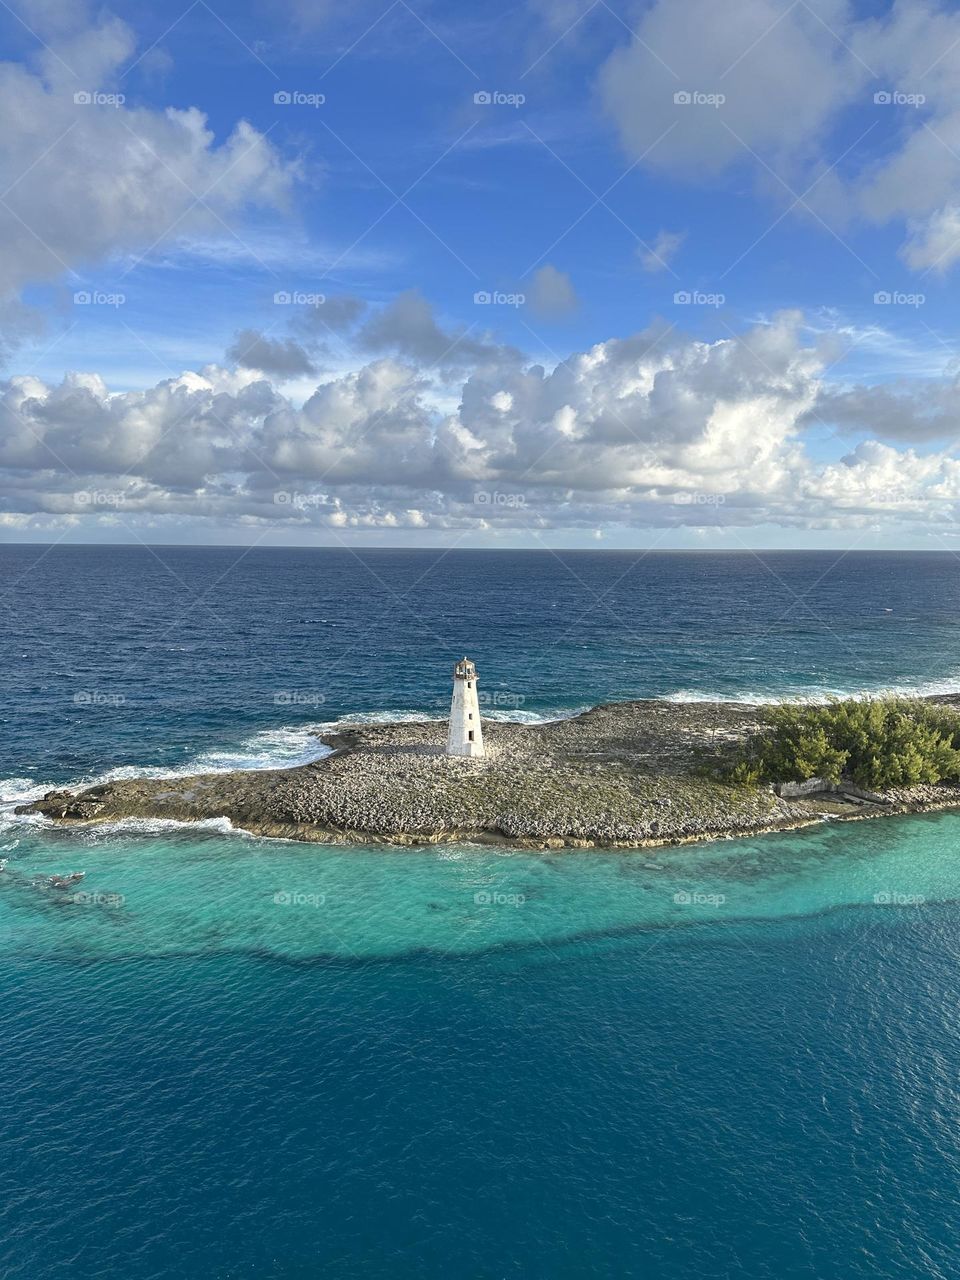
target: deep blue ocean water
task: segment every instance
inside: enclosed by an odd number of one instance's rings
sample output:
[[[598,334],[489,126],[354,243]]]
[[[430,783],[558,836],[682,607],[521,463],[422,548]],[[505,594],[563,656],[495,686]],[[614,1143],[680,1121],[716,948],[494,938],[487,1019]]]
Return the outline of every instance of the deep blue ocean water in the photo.
[[[282,551],[0,547],[0,663],[5,676],[0,729],[0,974],[0,1275],[18,1280],[279,1277],[544,1277],[954,1278],[960,1271],[960,816],[932,814],[656,852],[540,854],[466,847],[437,850],[347,849],[256,839],[218,824],[188,828],[142,823],[67,832],[11,817],[13,802],[46,786],[126,771],[261,766],[315,755],[313,728],[341,718],[445,713],[451,661],[466,651],[479,662],[487,714],[538,719],[613,698],[811,696],[885,688],[960,688],[960,562],[950,555],[536,553]],[[48,888],[48,875],[83,869],[81,898]]]

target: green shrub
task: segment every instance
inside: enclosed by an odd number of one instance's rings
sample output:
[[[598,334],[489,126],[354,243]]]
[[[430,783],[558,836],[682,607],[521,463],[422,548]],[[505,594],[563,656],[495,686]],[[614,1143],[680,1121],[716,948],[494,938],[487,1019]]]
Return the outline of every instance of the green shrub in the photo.
[[[881,698],[865,700],[838,700],[821,706],[782,704],[770,712],[768,728],[747,745],[730,767],[727,777],[733,782],[802,781],[818,776],[835,783],[845,777],[866,788],[877,789],[960,778],[960,715],[954,709],[916,699]]]

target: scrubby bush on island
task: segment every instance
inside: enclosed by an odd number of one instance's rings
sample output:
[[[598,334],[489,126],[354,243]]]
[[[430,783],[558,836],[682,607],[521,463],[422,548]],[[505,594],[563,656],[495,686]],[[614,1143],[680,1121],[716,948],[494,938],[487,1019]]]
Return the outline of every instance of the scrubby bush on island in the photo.
[[[955,709],[918,699],[889,697],[864,700],[837,700],[824,705],[783,704],[771,710],[768,729],[752,738],[729,769],[729,781],[741,783],[801,781],[818,776],[834,783],[848,779],[863,787],[878,790],[900,786],[960,779],[960,714]]]

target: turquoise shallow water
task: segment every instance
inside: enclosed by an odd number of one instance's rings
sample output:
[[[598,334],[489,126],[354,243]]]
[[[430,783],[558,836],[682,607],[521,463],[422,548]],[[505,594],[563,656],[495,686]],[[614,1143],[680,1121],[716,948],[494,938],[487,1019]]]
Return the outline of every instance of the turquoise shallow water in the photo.
[[[485,714],[544,717],[611,697],[820,696],[832,689],[958,687],[960,566],[953,556],[582,557],[383,554],[252,553],[238,566],[229,550],[164,552],[168,565],[143,550],[0,548],[0,578],[8,594],[0,659],[6,678],[0,736],[0,1274],[7,1280],[277,1280],[570,1278],[952,1280],[960,1273],[960,1016],[960,814],[887,819],[662,851],[533,853],[470,846],[423,850],[310,846],[253,838],[221,824],[60,830],[12,818],[13,803],[48,786],[111,774],[270,766],[314,757],[316,726],[344,716],[442,715],[450,653],[473,652],[491,696]],[[68,890],[51,887],[50,876],[85,872]],[[475,603],[492,623],[477,637]]]
[[[420,954],[471,956],[497,949],[552,948],[633,936],[644,930],[735,927],[737,921],[797,918],[845,907],[871,913],[960,899],[960,817],[944,814],[820,826],[801,832],[651,851],[538,853],[477,846],[418,849],[301,845],[206,827],[139,831],[126,825],[75,832],[8,826],[7,869],[0,878],[0,955],[84,959],[149,956],[157,958],[233,954],[296,962],[330,957],[377,960]],[[68,889],[50,888],[49,877],[82,870],[84,879]]]

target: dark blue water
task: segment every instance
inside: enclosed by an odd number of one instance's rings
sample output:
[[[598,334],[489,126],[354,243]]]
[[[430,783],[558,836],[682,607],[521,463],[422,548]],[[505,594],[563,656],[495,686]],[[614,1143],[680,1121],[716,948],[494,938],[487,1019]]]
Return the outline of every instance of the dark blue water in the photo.
[[[960,816],[905,818],[651,853],[545,855],[475,848],[416,851],[301,846],[224,831],[120,826],[66,831],[17,821],[0,808],[0,1036],[0,1274],[7,1280],[236,1280],[658,1277],[667,1280],[916,1280],[960,1275],[960,858]],[[216,767],[293,759],[310,748],[310,726],[353,714],[443,713],[451,658],[468,651],[480,663],[490,714],[539,716],[625,696],[758,696],[888,687],[955,688],[960,676],[960,564],[950,555],[691,555],[337,552],[2,547],[2,800],[112,769]],[[82,906],[44,888],[48,874],[82,868],[94,900]],[[515,908],[476,905],[479,889],[523,899]],[[688,906],[693,890],[719,905]]]
[[[0,755],[13,774],[64,781],[124,764],[177,766],[207,751],[237,747],[257,732],[391,710],[447,711],[450,662],[467,652],[478,661],[488,709],[554,715],[606,700],[638,696],[749,697],[900,687],[960,688],[960,559],[949,553],[675,553],[278,550],[0,546],[0,667],[8,676],[0,720]]]
[[[386,964],[325,961],[292,966],[229,955],[203,961],[17,965],[4,973],[1,1206],[8,1277],[317,1277],[617,1277],[953,1278],[958,1269],[958,1121],[957,909],[949,906],[872,921],[865,912],[719,931],[714,927],[458,960],[418,956]]]

